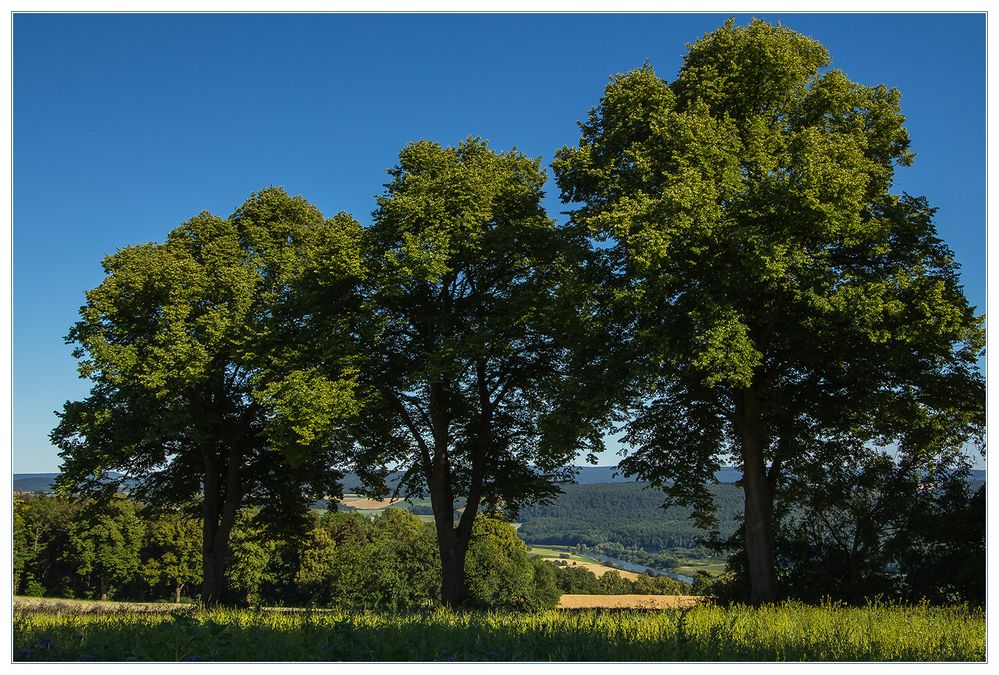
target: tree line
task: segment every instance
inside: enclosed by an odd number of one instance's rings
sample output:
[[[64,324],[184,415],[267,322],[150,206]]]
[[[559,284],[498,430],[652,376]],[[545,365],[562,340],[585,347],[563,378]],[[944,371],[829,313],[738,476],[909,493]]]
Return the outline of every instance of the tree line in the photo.
[[[274,531],[255,509],[240,510],[231,533],[227,561],[227,603],[248,606],[296,606],[399,611],[423,609],[440,602],[436,533],[434,527],[401,509],[389,508],[374,517],[339,511],[312,512],[301,530]],[[202,526],[194,509],[159,514],[122,496],[100,502],[80,502],[49,495],[14,494],[13,593],[22,595],[138,601],[190,601],[198,596],[204,580],[202,562]],[[549,562],[527,556],[527,548],[507,522],[488,513],[478,517],[466,564],[469,593],[467,605],[485,609],[530,610],[554,607],[560,597],[559,570]]]
[[[741,583],[750,602],[772,602],[782,595],[780,542],[791,533],[781,515],[791,508],[850,509],[840,476],[886,463],[907,477],[962,470],[969,445],[984,451],[983,321],[963,293],[954,256],[937,236],[928,200],[891,192],[895,168],[913,162],[897,89],[856,84],[834,68],[823,45],[784,27],[756,21],[740,28],[731,21],[691,45],[676,79],[667,83],[648,65],[613,78],[581,127],[579,144],[558,150],[551,168],[570,220],[558,224],[541,207],[546,175],[542,162],[471,137],[450,148],[426,139],[404,147],[366,228],[345,212],[327,218],[309,201],[272,187],[254,194],[228,217],[201,212],[168,234],[166,241],[125,247],[104,259],[105,280],[90,292],[67,338],[92,389],[85,399],[66,403],[51,438],[62,450],[62,492],[107,501],[127,478],[135,499],[161,509],[198,501],[201,509],[202,600],[209,605],[227,597],[228,561],[238,514],[251,505],[265,522],[300,524],[313,500],[338,498],[344,473],[354,470],[374,496],[386,494],[389,470],[403,472],[399,493],[429,496],[435,524],[440,600],[453,607],[472,597],[466,565],[480,510],[506,512],[554,498],[576,454],[601,452],[605,432],[619,430],[627,453],[620,467],[663,490],[668,503],[688,505],[702,526],[714,519],[709,484],[722,463],[742,468]]]

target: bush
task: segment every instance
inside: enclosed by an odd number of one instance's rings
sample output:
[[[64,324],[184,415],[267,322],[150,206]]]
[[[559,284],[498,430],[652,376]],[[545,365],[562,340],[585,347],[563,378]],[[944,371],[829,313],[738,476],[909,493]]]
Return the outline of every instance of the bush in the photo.
[[[468,594],[467,603],[473,607],[495,609],[527,609],[536,605],[534,568],[528,555],[526,544],[518,538],[515,530],[508,522],[497,516],[483,513],[476,517],[465,565]]]
[[[558,586],[562,593],[567,594],[602,594],[603,588],[598,578],[592,571],[585,568],[568,566],[564,568],[558,569],[556,577]]]

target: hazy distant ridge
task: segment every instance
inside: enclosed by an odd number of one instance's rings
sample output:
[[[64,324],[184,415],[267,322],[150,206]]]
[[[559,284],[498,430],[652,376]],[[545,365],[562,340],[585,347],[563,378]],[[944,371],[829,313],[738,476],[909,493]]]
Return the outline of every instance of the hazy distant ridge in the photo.
[[[55,473],[13,473],[12,490],[16,492],[49,492],[53,483],[59,474]],[[580,467],[576,479],[576,483],[583,484],[634,482],[635,478],[625,478],[619,474],[618,468],[612,466]],[[742,476],[737,468],[730,467],[723,467],[716,475],[717,480],[722,483],[731,483],[737,481]],[[346,491],[356,489],[360,483],[354,474],[348,474],[344,481],[344,487]],[[985,481],[985,470],[972,470],[971,477],[973,481]]]
[[[635,478],[626,478],[619,474],[618,469],[612,466],[581,466],[575,480],[578,484],[584,484],[634,482]],[[39,491],[46,492],[51,490],[51,486],[59,474],[55,473],[28,473],[18,474],[14,473],[13,478],[13,491],[35,492]],[[717,475],[719,482],[733,482],[740,477],[739,473],[736,469],[725,467]],[[350,491],[360,486],[360,482],[354,474],[350,473],[345,476],[344,483],[345,491]]]

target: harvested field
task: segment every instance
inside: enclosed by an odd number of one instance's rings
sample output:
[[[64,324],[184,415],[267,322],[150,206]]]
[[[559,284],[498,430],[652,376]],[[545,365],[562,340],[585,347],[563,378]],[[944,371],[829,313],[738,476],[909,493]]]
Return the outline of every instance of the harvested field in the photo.
[[[25,611],[82,614],[96,614],[126,612],[153,613],[166,613],[183,608],[191,608],[191,605],[167,603],[137,603],[28,597],[18,596],[13,598],[13,607],[15,611]],[[698,596],[658,595],[581,595],[563,594],[561,598],[558,608],[571,609],[619,608],[646,609],[665,609],[692,606],[702,599]],[[297,611],[289,608],[280,608],[287,611]]]
[[[559,609],[586,609],[609,608],[644,609],[670,609],[691,607],[699,603],[703,598],[699,596],[669,595],[639,595],[635,594],[617,595],[593,595],[563,594],[558,605]]]
[[[601,563],[584,555],[569,551],[567,547],[553,546],[549,547],[529,546],[529,554],[554,563],[566,562],[571,567],[578,567],[587,569],[593,572],[596,576],[601,577],[608,572],[616,571],[625,579],[633,581],[639,577],[638,573],[615,568]]]
[[[386,508],[394,504],[405,501],[403,498],[389,499],[384,499],[378,500],[355,496],[345,496],[342,502],[343,505],[362,510],[376,510]]]
[[[608,572],[614,571],[619,573],[622,578],[633,581],[639,577],[639,573],[619,569],[598,563],[577,563],[574,567],[581,567],[590,570],[599,577],[601,577]]]

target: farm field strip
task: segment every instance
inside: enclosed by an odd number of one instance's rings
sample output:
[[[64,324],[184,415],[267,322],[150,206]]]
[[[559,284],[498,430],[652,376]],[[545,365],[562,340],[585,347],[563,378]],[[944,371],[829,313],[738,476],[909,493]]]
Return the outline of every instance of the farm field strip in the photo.
[[[557,608],[564,609],[671,609],[692,607],[705,599],[699,596],[677,595],[653,595],[631,594],[604,595],[588,594],[562,594]]]
[[[529,555],[535,556],[555,563],[566,562],[572,566],[588,569],[599,577],[611,571],[619,573],[621,577],[633,581],[641,575],[635,572],[619,569],[599,562],[591,558],[575,553],[569,553],[556,547],[532,547],[528,551]],[[568,554],[568,558],[561,557]]]

